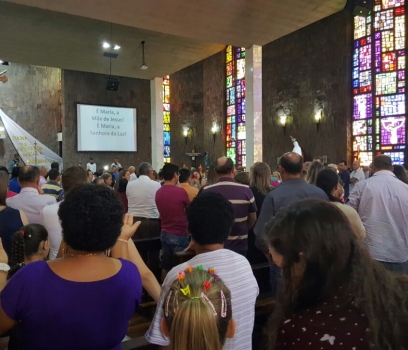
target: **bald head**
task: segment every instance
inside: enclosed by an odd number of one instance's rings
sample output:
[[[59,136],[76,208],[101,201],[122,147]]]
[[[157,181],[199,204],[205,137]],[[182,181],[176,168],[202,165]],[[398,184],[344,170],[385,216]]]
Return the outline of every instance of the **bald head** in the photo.
[[[294,152],[289,152],[284,154],[283,154],[281,158],[280,159],[279,165],[282,169],[281,173],[285,173],[294,176],[299,176],[299,178],[302,171],[303,161],[302,157],[298,154]]]
[[[393,167],[391,158],[389,156],[385,155],[379,155],[375,157],[373,163],[374,172],[376,172],[382,170],[386,170],[393,171]]]
[[[360,167],[360,162],[358,160],[354,160],[356,161],[353,161],[352,166],[353,170],[358,170]]]
[[[232,175],[233,173],[234,168],[234,164],[231,158],[225,157],[220,157],[217,161],[216,172],[219,176]]]

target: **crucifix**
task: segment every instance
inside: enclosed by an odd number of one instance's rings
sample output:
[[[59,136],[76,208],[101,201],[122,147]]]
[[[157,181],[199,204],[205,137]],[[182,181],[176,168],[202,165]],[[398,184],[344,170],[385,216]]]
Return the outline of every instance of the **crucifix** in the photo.
[[[34,144],[35,158],[35,166],[37,166],[37,143],[35,140]]]
[[[191,167],[197,168],[197,164],[196,157],[205,157],[207,153],[204,152],[200,153],[196,153],[194,149],[193,149],[191,153],[185,153],[186,156],[191,157],[192,163]]]

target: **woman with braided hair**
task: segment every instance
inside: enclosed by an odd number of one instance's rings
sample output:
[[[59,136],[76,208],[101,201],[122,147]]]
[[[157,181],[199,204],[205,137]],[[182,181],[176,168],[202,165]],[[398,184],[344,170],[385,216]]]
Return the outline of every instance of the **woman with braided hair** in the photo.
[[[22,267],[31,262],[45,260],[48,255],[50,247],[48,239],[48,232],[42,225],[36,224],[28,224],[19,231],[15,232],[12,238],[12,243],[10,261],[10,269],[8,273],[7,279],[9,279]]]
[[[202,350],[221,350],[227,338],[233,338],[235,331],[235,322],[232,318],[231,299],[231,293],[220,278],[215,273],[213,268],[208,271],[204,271],[201,265],[196,268],[187,265],[186,269],[178,272],[178,277],[171,285],[165,297],[163,306],[164,316],[162,320],[161,326],[163,334],[170,338],[170,350],[183,350],[187,349]]]

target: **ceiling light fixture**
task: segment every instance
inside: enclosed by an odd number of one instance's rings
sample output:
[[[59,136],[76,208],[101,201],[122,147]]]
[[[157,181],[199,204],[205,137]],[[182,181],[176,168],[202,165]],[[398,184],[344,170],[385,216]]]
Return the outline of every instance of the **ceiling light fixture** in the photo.
[[[115,50],[119,50],[121,47],[120,46],[116,44],[116,46],[115,44],[113,49]]]
[[[0,64],[4,63],[2,62],[4,61],[0,60]]]
[[[148,69],[148,65],[145,62],[145,41],[143,41],[141,42],[142,48],[142,63],[141,68],[142,70],[146,70]]]
[[[109,48],[112,46],[107,42],[104,42],[102,46],[104,47],[102,48],[106,48],[104,49]]]

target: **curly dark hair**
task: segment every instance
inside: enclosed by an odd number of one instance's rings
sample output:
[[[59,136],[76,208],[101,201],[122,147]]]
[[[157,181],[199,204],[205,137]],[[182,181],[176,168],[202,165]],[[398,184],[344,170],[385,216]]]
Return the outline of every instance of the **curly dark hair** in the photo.
[[[24,266],[24,260],[30,257],[38,252],[41,241],[46,241],[48,238],[48,233],[44,226],[37,224],[28,224],[21,228],[21,230],[14,233],[12,237],[12,243],[10,261],[10,269],[8,273],[7,279],[11,278],[20,268]]]
[[[68,193],[65,199],[61,204],[58,213],[61,223],[64,241],[74,250],[90,252],[102,252],[112,247],[115,243],[120,234],[123,217],[123,205],[114,191],[104,186],[94,186],[90,184],[85,184],[74,188]]]
[[[232,204],[224,197],[220,194],[212,192],[207,192],[205,191],[193,200],[187,210],[188,229],[191,234],[194,241],[200,245],[219,244],[224,244],[227,240],[234,222],[234,210]]]

